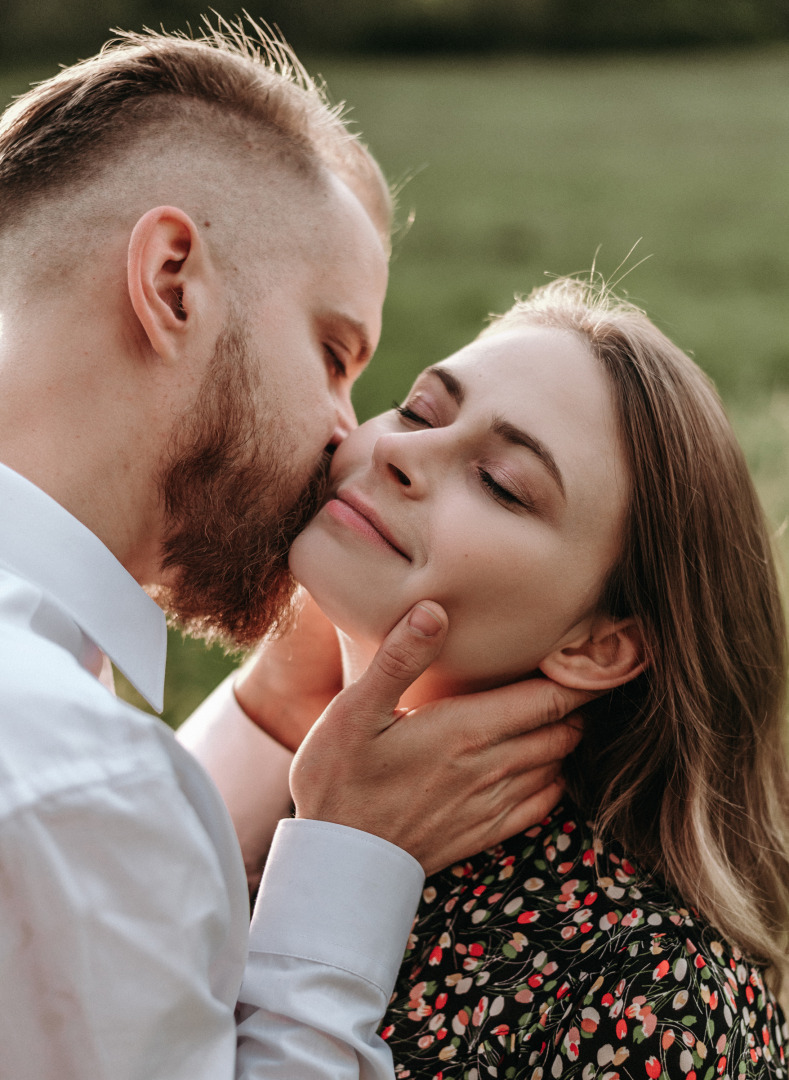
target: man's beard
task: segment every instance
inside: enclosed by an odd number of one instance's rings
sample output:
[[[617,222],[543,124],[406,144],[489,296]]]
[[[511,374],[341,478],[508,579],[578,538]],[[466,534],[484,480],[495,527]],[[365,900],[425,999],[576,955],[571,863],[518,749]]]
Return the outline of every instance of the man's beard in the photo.
[[[295,586],[287,566],[290,544],[322,505],[330,458],[326,452],[306,484],[296,482],[288,466],[294,450],[282,419],[270,413],[261,417],[253,405],[261,381],[250,361],[246,338],[236,324],[224,329],[195,403],[180,424],[159,481],[166,525],[162,553],[163,584],[150,591],[179,627],[191,634],[235,648],[252,646],[264,636],[287,629]]]

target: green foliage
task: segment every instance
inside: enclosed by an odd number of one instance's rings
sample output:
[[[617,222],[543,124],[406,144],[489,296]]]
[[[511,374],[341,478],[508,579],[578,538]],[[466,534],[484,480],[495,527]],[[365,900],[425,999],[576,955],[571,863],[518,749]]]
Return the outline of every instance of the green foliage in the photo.
[[[214,687],[237,666],[238,658],[229,655],[219,646],[207,648],[202,642],[185,637],[178,630],[170,630],[168,634],[168,649],[164,709],[161,715],[163,720],[176,729],[184,719],[191,714]],[[145,711],[151,711],[145,702],[123,676],[116,669],[115,674],[116,691],[119,695]]]
[[[527,292],[546,275],[588,270],[599,246],[598,267],[610,278],[635,242],[642,240],[627,265],[651,256],[620,283],[716,379],[732,414],[774,526],[789,519],[789,197],[789,112],[786,101],[787,46],[745,51],[652,56],[560,57],[426,61],[327,61],[321,66],[334,98],[352,102],[354,116],[392,180],[412,176],[399,197],[403,222],[413,208],[416,220],[396,241],[381,347],[355,393],[360,418],[369,417],[405,394],[416,372],[475,337],[488,313],[507,309],[515,292]],[[177,724],[230,665],[228,660],[172,638],[168,671],[167,720]],[[27,77],[21,73],[0,80],[3,99],[22,89]]]
[[[784,0],[717,0],[713,8],[707,0],[566,0],[390,0],[385,4],[371,4],[362,0],[268,0],[262,8],[251,6],[252,14],[279,26],[297,49],[352,53],[467,53],[553,50],[594,51],[627,48],[664,48],[761,42],[789,36],[789,16]],[[208,9],[202,0],[72,0],[66,5],[57,0],[4,0],[0,10],[0,58],[7,61],[56,54],[63,62],[94,52],[112,27],[138,29],[144,25],[171,29],[199,24],[201,13]],[[210,6],[230,18],[243,6],[216,0]]]
[[[610,58],[338,65],[325,71],[333,93],[354,103],[353,113],[391,178],[417,173],[401,194],[402,217],[413,207],[416,221],[396,248],[382,346],[372,372],[360,382],[357,400],[361,416],[387,406],[423,365],[475,336],[488,312],[507,309],[515,292],[527,292],[548,274],[588,270],[599,246],[598,266],[610,277],[635,242],[641,241],[630,263],[651,256],[622,283],[659,323],[713,375],[726,396],[769,392],[789,380],[786,306],[789,228],[789,117],[785,92],[786,49],[754,52],[685,55],[668,58]]]

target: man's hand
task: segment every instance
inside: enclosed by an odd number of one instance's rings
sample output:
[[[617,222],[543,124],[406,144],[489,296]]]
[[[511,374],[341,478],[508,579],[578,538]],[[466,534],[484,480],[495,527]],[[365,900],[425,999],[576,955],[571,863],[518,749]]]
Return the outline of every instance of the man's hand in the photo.
[[[580,740],[580,719],[568,715],[591,697],[539,678],[485,692],[438,701],[401,715],[397,707],[401,695],[438,655],[447,632],[447,616],[437,604],[429,601],[417,605],[391,632],[362,677],[336,697],[304,741],[293,763],[290,780],[298,817],[336,822],[375,834],[409,851],[429,874],[495,844],[541,820],[553,807],[562,793],[561,763]]]

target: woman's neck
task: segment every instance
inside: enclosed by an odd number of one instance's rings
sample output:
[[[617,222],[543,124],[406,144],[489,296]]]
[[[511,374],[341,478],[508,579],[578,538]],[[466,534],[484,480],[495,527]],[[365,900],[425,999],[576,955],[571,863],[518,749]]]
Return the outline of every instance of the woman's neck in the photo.
[[[492,680],[483,684],[473,685],[451,677],[440,670],[440,665],[436,664],[431,667],[410,686],[400,699],[399,706],[404,709],[409,710],[438,699],[485,690],[501,684]],[[359,678],[369,665],[378,650],[378,643],[355,639],[338,630],[343,669],[343,685],[345,686]]]
[[[359,678],[369,665],[378,649],[377,643],[354,639],[338,630],[342,657],[343,673],[343,685],[347,685]],[[456,688],[447,686],[445,691],[437,684],[437,680],[431,677],[431,671],[429,670],[410,686],[400,700],[400,708],[411,709],[443,696],[450,695],[457,692]]]

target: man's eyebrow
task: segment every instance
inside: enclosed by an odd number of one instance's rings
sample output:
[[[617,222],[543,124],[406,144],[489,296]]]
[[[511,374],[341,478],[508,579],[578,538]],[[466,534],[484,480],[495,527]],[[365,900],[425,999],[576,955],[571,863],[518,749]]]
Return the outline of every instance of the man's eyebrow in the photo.
[[[541,441],[505,419],[495,416],[490,430],[511,444],[521,446],[531,451],[541,461],[556,483],[562,496],[566,501],[566,492],[561,472],[554,456],[548,447]],[[465,388],[455,375],[445,368],[437,365],[425,370],[424,374],[431,374],[439,378],[449,394],[459,406],[465,398]]]

